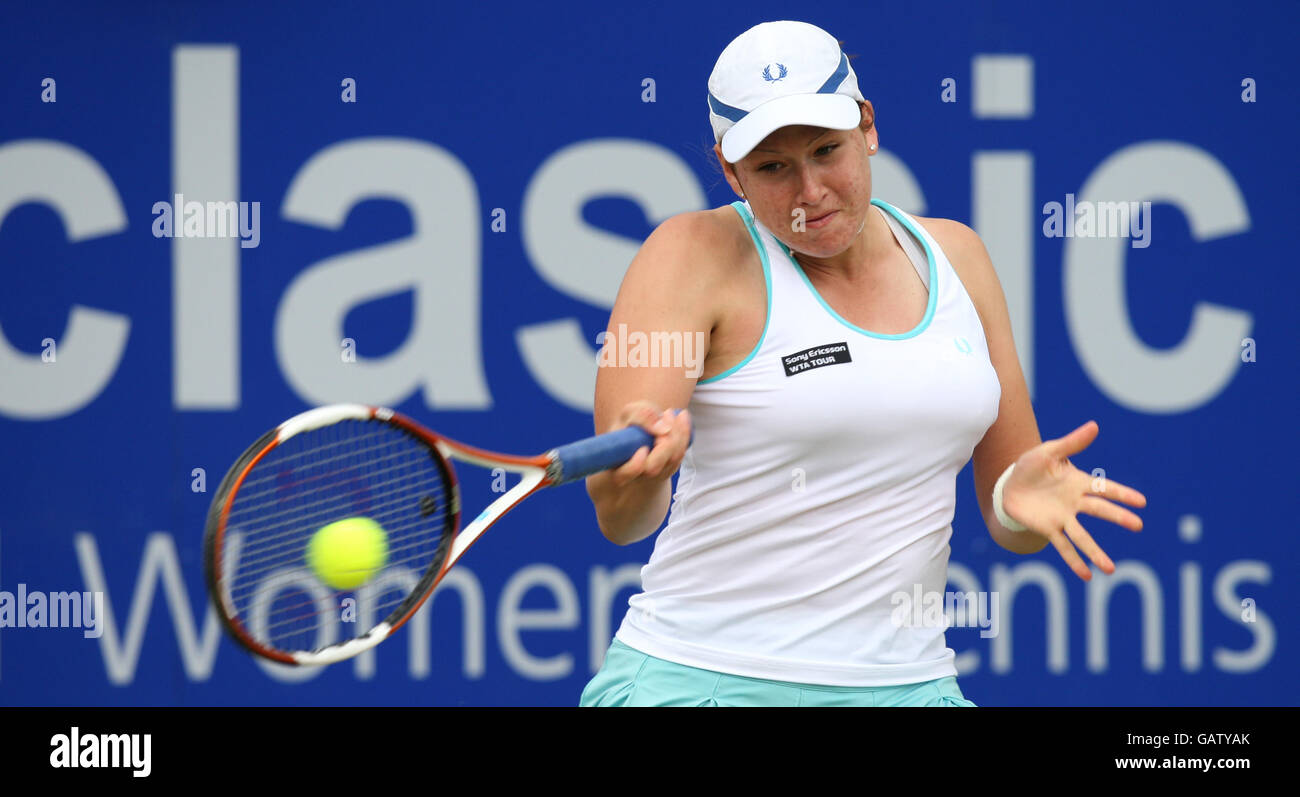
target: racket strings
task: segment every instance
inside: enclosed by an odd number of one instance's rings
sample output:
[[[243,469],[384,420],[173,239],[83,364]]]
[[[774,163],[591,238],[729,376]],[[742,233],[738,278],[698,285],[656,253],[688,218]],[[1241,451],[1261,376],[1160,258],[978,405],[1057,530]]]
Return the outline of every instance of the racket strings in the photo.
[[[413,582],[409,587],[401,584],[401,580],[391,581],[386,579],[382,582],[386,587],[380,592],[374,592],[374,585],[381,583],[378,579],[373,579],[363,587],[359,587],[357,591],[366,590],[370,598],[380,600],[379,605],[397,604],[401,601],[397,599],[385,601],[382,596],[399,591],[403,598],[415,587]],[[277,606],[280,613],[315,604],[315,598],[294,603],[288,603],[280,602]],[[355,594],[355,591],[341,590],[336,590],[329,594],[331,599],[350,594]],[[411,571],[410,574],[417,583],[422,574]],[[277,627],[283,623],[269,623],[267,629]],[[295,619],[291,617],[283,622],[291,622]]]
[[[259,512],[256,505],[241,508],[241,516],[256,516],[259,527],[257,557],[274,555],[276,549],[295,545],[301,526],[314,520],[334,517],[354,505],[354,500],[345,494],[320,499],[313,508],[311,516],[305,517],[293,509],[276,512]],[[419,493],[418,489],[401,489],[407,480],[400,478],[377,482],[370,486],[394,492],[396,497],[378,504],[371,503],[364,513],[389,530],[388,526],[380,518],[391,516],[404,516],[411,507],[407,502],[415,500],[414,508],[422,511],[427,504],[436,507],[448,499],[440,483],[426,493]],[[259,505],[280,504],[279,499],[273,501],[261,501]],[[331,490],[323,486],[318,492],[328,495]],[[247,549],[245,556],[253,556],[253,549]],[[233,520],[227,526],[234,527]]]
[[[227,518],[223,568],[225,592],[247,631],[263,644],[283,651],[312,650],[367,633],[370,623],[342,621],[341,597],[350,593],[358,596],[357,619],[384,618],[411,597],[411,590],[446,552],[454,486],[441,466],[441,457],[422,441],[382,422],[349,420],[296,435],[268,452],[251,470],[234,496]],[[356,517],[366,517],[385,529],[387,557],[382,567],[355,589],[346,590],[325,584],[307,563],[307,549],[317,531],[329,523]]]
[[[331,500],[343,505],[369,504],[375,495],[387,495],[390,503],[400,502],[404,496],[401,491],[391,489],[403,480],[413,480],[435,486],[433,492],[440,494],[445,490],[438,474],[427,449],[419,444],[409,444],[402,438],[393,441],[391,429],[388,439],[372,434],[354,440],[355,448],[350,453],[316,460],[308,468],[296,463],[311,451],[279,457],[279,449],[273,450],[246,478],[231,509],[231,515],[254,515],[260,528],[269,529],[277,527],[276,519],[288,519],[284,525],[296,526],[303,505],[317,506],[323,515],[333,511],[328,504]],[[375,477],[387,474],[399,474],[384,482]],[[295,436],[285,445],[305,445]],[[336,447],[350,441],[342,441],[329,447]],[[281,507],[275,511],[268,510],[270,506]],[[388,448],[388,454],[375,453]],[[321,494],[333,497],[321,500]],[[390,465],[380,468],[381,463]]]
[[[288,472],[284,463],[278,463],[276,472],[265,472],[263,463],[259,463],[255,476],[246,479],[240,490],[240,510],[245,513],[255,513],[266,526],[273,526],[272,521],[279,518],[294,519],[295,508],[287,507],[277,511],[268,511],[263,507],[284,505],[285,501],[282,495],[286,490],[297,485],[283,483],[283,474]],[[375,457],[373,462],[397,462],[386,472],[404,472],[406,478],[410,478],[408,452],[399,452],[385,457]],[[340,456],[314,463],[314,467],[321,468],[329,464],[345,461],[346,457]],[[337,484],[322,482],[316,492],[337,492]],[[340,495],[336,500],[343,502],[355,500],[352,496]],[[310,498],[310,491],[300,493],[298,497],[303,500]],[[380,482],[369,486],[381,488],[385,484]],[[327,511],[323,505],[321,511]]]
[[[390,502],[362,513],[350,511],[345,503],[333,502],[329,506],[302,516],[297,523],[282,523],[275,526],[275,530],[258,533],[258,544],[243,546],[239,557],[243,568],[243,575],[247,578],[276,567],[276,563],[287,555],[298,555],[302,543],[302,527],[320,528],[333,520],[363,514],[378,523],[387,532],[389,561],[396,561],[393,556],[409,549],[408,539],[419,541],[428,536],[430,517],[436,524],[441,516],[437,511],[426,519],[421,510],[426,501],[437,507],[447,501],[445,494],[438,491],[430,491],[421,495],[418,503],[413,505],[406,501]],[[231,532],[240,532],[240,526],[231,525]]]
[[[293,454],[290,450],[277,451],[277,460],[282,464],[292,466],[309,456],[314,464],[325,464],[341,458],[351,458],[355,446],[368,445],[368,441],[382,441],[391,439],[394,428],[385,426],[363,431],[347,438],[337,439],[333,442],[327,442],[322,439],[308,449],[300,444],[303,435],[297,435],[286,442],[282,449],[292,445],[302,449]],[[335,457],[324,456],[327,451],[346,449],[343,453]],[[323,433],[324,429],[314,430]]]
[[[376,591],[377,580],[372,580],[358,591],[365,590],[374,602],[366,607],[368,624],[358,626],[359,633],[353,635],[360,636],[369,630],[376,618],[382,618],[388,613],[385,608],[398,606],[410,593],[418,583],[422,573],[411,572],[409,585],[401,579],[391,581],[386,579],[382,589]],[[284,618],[274,622],[268,621],[264,628],[270,638],[274,638],[275,629],[294,625],[299,622],[298,613],[307,607],[314,607],[317,600],[313,598],[292,603],[280,602],[276,604],[276,616]],[[330,596],[331,600],[345,595],[357,593],[348,591],[335,591]],[[331,602],[331,613],[335,610],[337,603]],[[358,618],[359,623],[364,618]]]
[[[413,551],[423,552],[427,547],[423,532],[427,531],[423,522],[418,520],[391,525],[379,522],[388,534],[388,559],[390,563],[399,563],[414,557],[406,555],[395,559],[394,554],[398,552]],[[280,568],[277,562],[284,558],[283,554],[277,556],[265,555],[254,557],[247,556],[241,552],[239,556],[241,582],[256,588],[259,577]],[[293,543],[286,543],[281,549],[292,549],[296,553],[300,547],[301,540]],[[397,544],[394,540],[401,540],[402,544]],[[233,533],[238,533],[238,529],[232,529]]]
[[[368,606],[367,617],[370,623],[357,626],[361,632],[353,636],[359,636],[369,630],[375,620],[386,615],[384,608],[398,605],[409,593],[414,585],[395,584],[376,594],[377,600]],[[275,639],[277,629],[295,626],[300,622],[299,612],[307,607],[317,606],[315,599],[299,601],[295,603],[277,602],[275,616],[283,618],[272,622],[268,621],[260,630],[265,630],[269,638]],[[331,599],[350,593],[345,591],[337,591],[330,595]],[[331,603],[331,612],[335,604]]]

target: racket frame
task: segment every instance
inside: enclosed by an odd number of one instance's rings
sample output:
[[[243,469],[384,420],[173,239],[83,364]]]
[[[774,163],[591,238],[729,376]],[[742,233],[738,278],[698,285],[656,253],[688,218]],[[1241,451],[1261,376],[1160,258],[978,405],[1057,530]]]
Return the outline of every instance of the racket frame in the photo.
[[[335,404],[308,410],[285,421],[258,439],[230,468],[217,491],[209,513],[203,549],[206,582],[224,626],[242,647],[264,658],[292,666],[321,666],[351,658],[372,648],[402,627],[423,605],[448,571],[495,522],[533,493],[545,487],[582,478],[577,472],[566,475],[558,448],[536,456],[507,455],[468,445],[434,432],[407,417],[388,408],[359,404]],[[396,426],[438,453],[433,458],[441,471],[451,500],[441,545],[448,549],[435,570],[433,565],[422,575],[420,583],[394,611],[361,636],[314,651],[282,651],[260,642],[249,632],[234,606],[223,579],[224,559],[227,525],[231,507],[245,478],[267,454],[294,436],[346,420],[377,421]],[[453,459],[488,468],[499,468],[521,475],[521,481],[493,501],[462,530],[460,526],[461,503]],[[630,434],[624,429],[621,448],[625,449],[639,437],[654,439],[639,429]],[[564,448],[580,447],[585,441]]]

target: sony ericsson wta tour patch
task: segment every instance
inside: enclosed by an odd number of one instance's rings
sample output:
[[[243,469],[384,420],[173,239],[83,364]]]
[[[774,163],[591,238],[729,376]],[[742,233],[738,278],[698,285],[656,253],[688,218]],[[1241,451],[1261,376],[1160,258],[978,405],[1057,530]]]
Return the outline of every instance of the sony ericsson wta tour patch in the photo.
[[[839,342],[817,346],[792,354],[782,356],[782,361],[787,377],[825,366],[853,362],[846,342]]]

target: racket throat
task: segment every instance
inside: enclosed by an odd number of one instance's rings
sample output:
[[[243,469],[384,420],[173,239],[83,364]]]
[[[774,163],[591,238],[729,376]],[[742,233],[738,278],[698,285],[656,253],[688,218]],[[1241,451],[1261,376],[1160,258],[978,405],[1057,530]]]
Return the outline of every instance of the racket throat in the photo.
[[[547,478],[547,473],[543,470],[530,468],[522,473],[522,478],[520,482],[497,498],[457,534],[442,568],[444,572],[452,567],[489,527],[516,505],[529,495],[539,489]]]

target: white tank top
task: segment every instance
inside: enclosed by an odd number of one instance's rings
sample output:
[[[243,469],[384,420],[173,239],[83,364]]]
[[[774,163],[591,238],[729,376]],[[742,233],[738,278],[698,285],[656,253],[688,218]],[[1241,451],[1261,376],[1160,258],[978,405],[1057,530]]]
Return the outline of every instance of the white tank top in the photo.
[[[900,334],[877,334],[853,326],[827,306],[785,246],[754,218],[747,203],[734,202],[759,251],[768,291],[767,319],[761,338],[747,359],[722,374],[698,382],[690,404],[695,437],[683,460],[669,516],[616,637],[646,654],[691,666],[756,678],[835,686],[881,686],[914,683],[957,674],[942,628],[896,623],[897,593],[944,594],[955,504],[955,479],[997,415],[1001,392],[978,314],[951,265],[934,239],[910,215],[875,199],[905,250],[914,249],[929,297],[924,317],[914,329]]]

